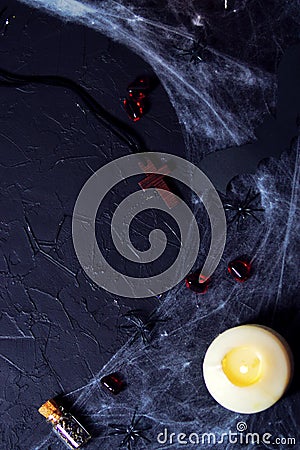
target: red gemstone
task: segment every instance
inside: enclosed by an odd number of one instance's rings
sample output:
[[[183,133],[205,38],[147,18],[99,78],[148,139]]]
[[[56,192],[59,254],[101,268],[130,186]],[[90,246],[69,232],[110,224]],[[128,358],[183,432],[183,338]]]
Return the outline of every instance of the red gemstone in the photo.
[[[126,97],[123,101],[124,108],[128,116],[131,120],[135,122],[141,119],[141,118],[144,114],[144,106],[142,102],[141,101],[137,101],[132,98],[127,99]]]
[[[143,99],[149,94],[150,90],[150,86],[149,79],[145,78],[137,78],[135,81],[128,86],[127,90],[130,97],[136,100],[140,100]]]
[[[209,285],[210,279],[205,278],[202,276],[200,271],[199,270],[197,271],[192,273],[188,275],[187,276],[185,280],[186,287],[197,293],[201,294],[205,294],[207,292]]]
[[[106,388],[112,393],[116,395],[120,393],[125,387],[125,383],[122,377],[117,373],[112,373],[102,378],[101,381],[102,385]]]
[[[243,260],[238,259],[231,261],[228,265],[228,272],[232,275],[235,280],[240,282],[244,282],[250,277],[251,269],[251,264]]]

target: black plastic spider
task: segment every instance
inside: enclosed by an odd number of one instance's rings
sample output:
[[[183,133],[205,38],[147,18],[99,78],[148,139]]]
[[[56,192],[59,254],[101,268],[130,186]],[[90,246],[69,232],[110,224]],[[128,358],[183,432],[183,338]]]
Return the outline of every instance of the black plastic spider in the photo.
[[[144,317],[143,311],[139,310],[132,310],[122,316],[130,323],[127,325],[121,325],[120,328],[126,331],[127,334],[133,334],[132,339],[135,340],[141,338],[145,345],[150,345],[151,341],[151,334],[154,327],[156,323],[161,322],[165,322],[165,320],[157,319],[155,310],[148,318]]]
[[[192,46],[188,49],[177,48],[175,49],[179,50],[181,55],[184,56],[190,56],[190,62],[195,64],[201,61],[203,61],[202,56],[203,52],[206,48],[206,44],[204,44],[199,40],[197,41],[193,41]]]
[[[230,219],[229,223],[233,223],[233,222],[237,221],[239,227],[241,221],[246,219],[247,217],[251,217],[260,223],[260,219],[254,214],[257,212],[262,212],[265,210],[262,208],[257,208],[252,206],[253,203],[257,198],[260,194],[258,193],[252,196],[251,195],[251,190],[250,188],[243,202],[233,204],[229,203],[224,203],[224,209],[227,211],[233,211],[237,213]]]
[[[150,443],[152,442],[144,435],[144,432],[149,430],[153,427],[150,426],[146,427],[141,425],[140,423],[143,418],[143,415],[136,419],[137,411],[135,411],[129,425],[119,424],[109,424],[109,426],[115,430],[108,434],[111,435],[123,435],[124,437],[121,443],[120,442],[120,447],[125,446],[129,450],[131,450],[133,445],[140,439]]]

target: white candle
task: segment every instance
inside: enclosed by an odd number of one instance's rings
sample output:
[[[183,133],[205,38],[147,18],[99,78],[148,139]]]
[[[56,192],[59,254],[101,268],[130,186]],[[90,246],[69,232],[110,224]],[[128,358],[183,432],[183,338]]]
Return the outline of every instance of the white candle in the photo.
[[[280,399],[286,390],[291,379],[293,363],[290,349],[286,341],[277,333],[269,328],[257,325],[243,325],[228,330],[218,336],[210,345],[205,356],[203,366],[204,379],[209,392],[216,401],[227,409],[240,413],[254,413],[262,411],[270,407]]]

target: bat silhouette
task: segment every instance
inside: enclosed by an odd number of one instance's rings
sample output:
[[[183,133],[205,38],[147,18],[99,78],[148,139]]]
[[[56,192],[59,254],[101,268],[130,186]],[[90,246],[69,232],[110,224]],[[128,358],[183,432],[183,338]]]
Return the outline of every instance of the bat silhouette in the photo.
[[[226,189],[230,181],[236,176],[245,173],[254,173],[257,169],[258,164],[264,159],[270,157],[274,157],[279,158],[282,152],[290,147],[292,139],[298,135],[299,129],[297,122],[300,111],[300,44],[299,44],[288,49],[284,55],[279,65],[276,116],[268,115],[260,126],[256,129],[255,134],[258,139],[254,142],[239,146],[231,147],[213,153],[202,159],[200,163],[200,168],[210,179],[218,191],[226,194]]]

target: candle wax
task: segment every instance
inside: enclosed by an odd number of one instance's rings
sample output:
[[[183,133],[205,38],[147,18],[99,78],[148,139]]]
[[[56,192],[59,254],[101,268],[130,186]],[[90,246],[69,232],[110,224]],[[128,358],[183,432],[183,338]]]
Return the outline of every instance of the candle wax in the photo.
[[[291,379],[293,366],[291,352],[285,340],[273,330],[259,325],[243,325],[228,330],[218,336],[209,347],[205,356],[203,367],[204,380],[210,393],[219,404],[230,410],[241,413],[255,413],[269,408],[280,399],[286,390]]]

